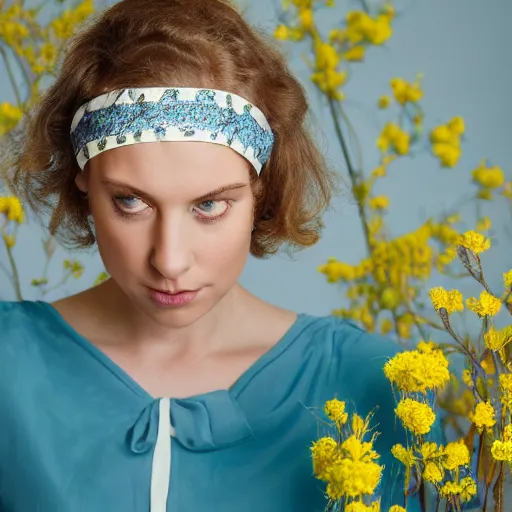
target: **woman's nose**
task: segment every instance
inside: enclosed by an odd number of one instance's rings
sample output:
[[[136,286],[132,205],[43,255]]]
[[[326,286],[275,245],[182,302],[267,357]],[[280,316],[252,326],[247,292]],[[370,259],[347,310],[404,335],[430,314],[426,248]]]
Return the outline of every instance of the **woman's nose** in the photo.
[[[191,246],[190,234],[184,223],[178,223],[162,222],[156,230],[154,240],[151,259],[151,263],[158,272],[167,279],[172,280],[176,280],[180,277],[191,267],[193,256]]]

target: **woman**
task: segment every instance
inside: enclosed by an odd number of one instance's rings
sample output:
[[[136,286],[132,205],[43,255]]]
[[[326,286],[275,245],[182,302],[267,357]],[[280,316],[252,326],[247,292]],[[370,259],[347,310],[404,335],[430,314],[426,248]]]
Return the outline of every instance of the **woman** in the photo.
[[[70,45],[57,80],[47,92],[29,125],[15,180],[16,191],[36,210],[50,212],[49,228],[67,244],[86,248],[96,242],[110,279],[99,286],[55,302],[0,303],[0,415],[0,491],[2,510],[13,512],[112,512],[215,511],[274,512],[321,511],[325,504],[324,487],[313,475],[308,445],[318,436],[323,402],[332,398],[348,399],[362,415],[374,410],[381,435],[375,447],[384,454],[404,436],[393,420],[393,398],[381,368],[397,347],[340,319],[297,314],[262,301],[237,284],[249,252],[260,258],[272,254],[283,244],[304,248],[318,241],[321,214],[328,204],[334,182],[305,128],[307,105],[303,89],[288,71],[284,59],[223,0],[125,0],[111,7]],[[403,488],[389,458],[384,457],[383,505]]]

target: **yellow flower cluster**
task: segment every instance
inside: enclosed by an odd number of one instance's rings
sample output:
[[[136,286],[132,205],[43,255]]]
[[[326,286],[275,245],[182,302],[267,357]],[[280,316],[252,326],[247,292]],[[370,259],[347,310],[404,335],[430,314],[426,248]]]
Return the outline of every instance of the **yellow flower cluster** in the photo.
[[[491,450],[491,453],[495,460],[500,461],[504,461],[512,464],[512,441],[508,441],[494,440]]]
[[[4,215],[7,221],[14,222],[20,224],[24,221],[24,215],[22,205],[17,197],[0,197],[0,215]]]
[[[374,18],[364,11],[352,11],[346,14],[346,38],[353,44],[365,42],[375,45],[381,45],[387,41],[393,34],[393,30],[391,25],[394,15],[393,8],[389,8]]]
[[[348,415],[345,411],[345,402],[334,399],[326,402],[324,408],[327,415],[334,423],[339,436],[339,442],[329,436],[323,437],[312,443],[311,450],[314,474],[318,479],[327,482],[327,494],[333,500],[345,499],[349,503],[354,503],[353,510],[361,510],[354,505],[364,496],[372,496],[381,478],[383,467],[377,463],[379,456],[373,449],[374,435],[369,442],[363,440],[369,429],[369,417],[365,420],[355,414],[348,423]],[[369,509],[377,511],[381,509],[375,501],[375,508]]]
[[[37,75],[47,72],[53,72],[61,49],[63,44],[94,11],[94,5],[93,0],[85,0],[72,9],[63,11],[61,15],[53,20],[45,27],[36,20],[40,9],[26,9],[21,2],[15,3],[5,10],[0,9],[0,38],[20,57],[24,58],[33,73]],[[34,84],[36,91],[38,84],[37,80]]]
[[[346,71],[338,69],[340,61],[340,56],[335,48],[331,44],[322,41],[318,39],[315,43],[314,47],[316,60],[315,65],[315,69],[310,79],[315,83],[324,94],[331,98],[339,100],[343,99],[343,93],[338,89],[345,84],[347,77]]]
[[[89,17],[94,11],[94,5],[93,0],[85,0],[72,10],[66,10],[57,18],[52,21],[50,26],[57,38],[61,40],[67,40],[73,34],[77,27],[79,25]]]
[[[328,259],[326,263],[318,267],[318,271],[326,275],[328,282],[342,282],[348,284],[346,295],[350,302],[350,308],[334,310],[333,314],[361,322],[370,332],[375,329],[375,310],[389,310],[394,312],[394,324],[388,318],[381,321],[381,332],[386,335],[394,326],[401,338],[409,338],[413,327],[418,320],[407,311],[408,302],[416,296],[417,280],[423,282],[430,278],[435,263],[441,271],[455,257],[447,251],[461,235],[446,221],[440,224],[429,221],[415,231],[389,241],[379,239],[371,233],[372,239],[370,258],[366,258],[356,265],[341,262],[333,257]],[[436,252],[437,246],[446,246],[446,252]],[[455,295],[451,294],[452,301],[455,307]],[[400,311],[401,307],[405,307],[405,311]]]
[[[472,230],[470,230],[461,235],[457,242],[457,244],[462,246],[472,251],[473,253],[478,254],[487,250],[490,248],[491,244],[490,240],[486,238],[481,234]]]
[[[464,122],[461,117],[455,117],[446,124],[438,126],[431,131],[430,138],[432,145],[432,151],[434,155],[438,157],[442,166],[447,167],[454,167],[459,161],[461,154],[461,144],[460,139],[465,130]]]
[[[430,345],[422,344],[422,349],[403,352],[399,353],[387,362],[384,366],[384,373],[387,379],[398,388],[399,391],[406,393],[421,393],[426,394],[428,390],[435,390],[443,388],[450,378],[448,369],[449,363],[441,350],[431,348]]]
[[[440,493],[441,497],[445,498],[449,498],[453,497],[460,496],[461,500],[465,502],[470,501],[472,497],[477,493],[477,487],[475,481],[470,477],[465,477],[459,482],[450,481],[445,483],[440,489]]]
[[[500,310],[502,304],[501,300],[495,297],[484,290],[481,293],[479,299],[473,297],[467,298],[466,303],[467,307],[476,313],[479,317],[488,316],[493,316],[497,315]]]
[[[458,440],[460,441],[448,443],[444,450],[444,455],[447,457],[443,461],[443,465],[446,470],[455,470],[462,466],[466,466],[470,464],[470,454],[468,449],[466,445],[463,440]]]
[[[16,127],[23,114],[22,110],[17,106],[10,103],[5,102],[0,104],[0,137],[1,137],[11,130]]]
[[[410,475],[410,469],[414,466],[421,470],[422,479],[435,485],[441,495],[445,497],[452,496],[459,496],[462,501],[468,501],[476,494],[476,483],[471,478],[467,477],[459,481],[459,477],[461,469],[469,470],[471,458],[470,453],[463,439],[449,443],[444,447],[433,442],[426,442],[415,445],[415,449],[411,448],[406,448],[399,444],[393,446],[391,450],[392,455],[404,465],[407,471],[406,475]],[[456,478],[452,481],[446,481],[448,471]],[[445,481],[444,485],[440,484]]]
[[[4,10],[0,8],[0,40],[4,40],[5,44],[11,47],[19,54],[20,54],[23,41],[30,35],[29,29],[23,21],[27,14],[20,3],[14,3]]]
[[[397,124],[389,121],[384,127],[377,141],[377,146],[383,154],[391,150],[395,151],[398,155],[404,155],[409,152],[410,140],[410,135]]]
[[[445,309],[448,314],[464,310],[462,294],[457,290],[446,290],[442,287],[435,287],[429,290],[429,294],[433,305],[437,312],[442,309]]]
[[[398,403],[395,413],[402,422],[404,427],[415,435],[420,436],[429,433],[436,418],[435,413],[428,404],[409,398],[405,398]]]
[[[493,444],[491,449],[491,453],[494,459],[500,461],[504,461],[508,463],[512,463],[512,424],[507,424],[504,428],[502,441],[497,439],[493,441]]]
[[[345,402],[341,401],[337,399],[333,399],[326,402],[324,406],[324,410],[328,418],[330,419],[338,425],[342,425],[345,424],[348,418],[348,413],[345,412]]]
[[[73,277],[78,279],[82,276],[84,269],[83,265],[80,262],[76,261],[64,260],[63,265],[65,270],[69,271]]]
[[[480,198],[491,199],[490,192],[492,189],[496,189],[502,186],[505,180],[504,174],[501,168],[497,166],[488,167],[485,160],[480,162],[479,166],[472,171],[472,175],[473,181],[483,189],[480,194]]]
[[[393,93],[394,97],[399,104],[404,105],[407,103],[415,103],[421,100],[423,96],[423,92],[420,86],[419,80],[418,80],[412,84],[401,78],[393,78],[390,83]]]
[[[484,431],[489,432],[493,427],[496,423],[495,415],[495,411],[492,405],[488,402],[479,402],[476,406],[475,411],[470,413],[469,418],[475,425],[480,433]]]
[[[504,373],[499,376],[500,400],[504,407],[508,409],[512,414],[512,374],[508,373]]]
[[[496,330],[493,326],[484,335],[484,340],[487,347],[494,352],[498,352],[502,350],[506,345],[512,341],[512,326],[508,326],[500,330]]]
[[[369,204],[370,208],[376,210],[384,210],[388,208],[389,206],[389,199],[387,196],[381,195],[382,196],[377,196],[370,199]]]
[[[503,274],[503,279],[505,288],[512,288],[512,270],[509,270],[509,271]]]

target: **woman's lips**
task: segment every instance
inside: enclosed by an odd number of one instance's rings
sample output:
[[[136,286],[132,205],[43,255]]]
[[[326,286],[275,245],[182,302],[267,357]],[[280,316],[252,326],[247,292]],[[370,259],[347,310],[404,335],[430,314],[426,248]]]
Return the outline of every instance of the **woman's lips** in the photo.
[[[149,290],[151,299],[156,303],[161,306],[171,306],[175,307],[179,306],[183,306],[191,302],[195,298],[199,291],[200,290],[187,290],[175,293],[170,293],[166,291],[157,290],[149,288]]]

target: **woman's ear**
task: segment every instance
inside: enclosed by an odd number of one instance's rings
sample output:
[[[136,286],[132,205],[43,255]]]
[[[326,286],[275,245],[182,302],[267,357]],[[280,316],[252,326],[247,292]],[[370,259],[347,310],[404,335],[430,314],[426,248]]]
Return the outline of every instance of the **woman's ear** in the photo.
[[[75,183],[78,189],[84,193],[85,194],[89,193],[88,192],[89,186],[89,172],[88,165],[84,170],[76,175],[75,179]]]

